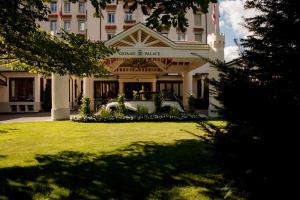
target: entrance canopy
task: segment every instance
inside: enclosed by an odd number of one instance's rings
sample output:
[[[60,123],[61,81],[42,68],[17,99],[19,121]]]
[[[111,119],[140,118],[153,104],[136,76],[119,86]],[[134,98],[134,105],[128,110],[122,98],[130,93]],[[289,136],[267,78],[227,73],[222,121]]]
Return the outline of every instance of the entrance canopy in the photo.
[[[207,58],[209,57],[209,47],[207,44],[195,43],[176,43],[165,37],[159,33],[150,29],[141,23],[139,23],[127,30],[122,32],[104,43],[109,47],[114,47],[118,49],[118,52],[106,59],[105,63],[109,70],[114,73],[133,73],[146,72],[150,73],[181,72],[187,72],[204,65],[207,61],[201,59],[198,55]]]

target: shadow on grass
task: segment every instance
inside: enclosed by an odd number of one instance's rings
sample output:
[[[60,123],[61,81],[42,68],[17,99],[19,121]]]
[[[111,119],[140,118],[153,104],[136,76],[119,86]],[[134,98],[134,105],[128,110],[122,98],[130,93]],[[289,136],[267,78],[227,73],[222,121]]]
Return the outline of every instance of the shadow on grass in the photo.
[[[74,151],[66,151],[53,155],[39,155],[35,157],[39,164],[31,167],[12,167],[0,169],[0,197],[11,199],[42,199],[46,198],[55,199],[175,199],[187,199],[184,195],[193,196],[191,199],[197,199],[197,195],[201,195],[210,199],[223,199],[224,195],[224,181],[219,168],[213,156],[211,146],[199,140],[181,140],[173,144],[165,144],[165,145],[149,142],[140,142],[134,143],[122,149],[105,154],[93,154]],[[185,190],[188,188],[195,188],[192,190]]]

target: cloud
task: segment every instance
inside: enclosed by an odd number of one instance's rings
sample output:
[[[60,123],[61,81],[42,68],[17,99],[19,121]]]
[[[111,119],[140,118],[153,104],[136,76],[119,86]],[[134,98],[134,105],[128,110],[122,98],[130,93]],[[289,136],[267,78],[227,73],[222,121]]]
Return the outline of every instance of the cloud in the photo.
[[[237,46],[229,46],[224,48],[224,53],[225,61],[228,62],[234,59],[239,57],[239,51]]]
[[[245,36],[250,34],[248,30],[244,27],[243,28],[244,21],[243,17],[248,18],[248,17],[252,17],[258,13],[255,10],[251,9],[244,9],[244,0],[225,0],[227,1],[222,1],[221,0],[219,10],[220,8],[220,13],[222,17],[222,21],[224,21],[222,25],[231,28],[235,33],[235,34],[241,37],[245,37]]]

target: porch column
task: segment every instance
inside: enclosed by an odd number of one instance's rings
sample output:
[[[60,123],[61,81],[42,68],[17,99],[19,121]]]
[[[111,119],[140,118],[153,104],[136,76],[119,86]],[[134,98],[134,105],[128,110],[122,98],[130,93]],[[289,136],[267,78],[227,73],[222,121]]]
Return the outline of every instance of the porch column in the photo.
[[[68,75],[62,76],[53,73],[52,76],[52,101],[51,118],[53,121],[60,120],[69,120],[70,118],[69,98],[69,77]]]
[[[124,82],[120,80],[118,80],[119,84],[119,92],[118,93],[120,94],[124,94]]]
[[[34,83],[35,87],[34,88],[34,99],[35,103],[34,110],[35,112],[39,112],[41,109],[40,94],[40,90],[42,86],[41,87],[40,81],[40,75],[36,75],[34,79]]]
[[[185,109],[188,109],[188,98],[192,93],[192,85],[193,79],[192,72],[184,72],[182,73],[183,83],[183,105]]]
[[[152,91],[155,92],[156,92],[156,81],[152,82]]]
[[[94,82],[92,77],[85,77],[83,80],[83,95],[84,97],[88,97],[90,100],[90,107],[91,111],[94,111],[94,87],[93,82]]]

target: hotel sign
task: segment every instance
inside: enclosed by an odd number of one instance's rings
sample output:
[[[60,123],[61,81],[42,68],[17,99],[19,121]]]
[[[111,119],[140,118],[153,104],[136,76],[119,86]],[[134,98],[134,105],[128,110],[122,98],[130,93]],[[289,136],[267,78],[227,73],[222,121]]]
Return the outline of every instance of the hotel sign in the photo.
[[[139,50],[135,50],[131,49],[133,50],[121,50],[117,52],[118,55],[123,56],[135,56],[152,57],[157,57],[161,55],[160,52],[161,51],[155,50],[148,50],[144,51],[140,49]]]

